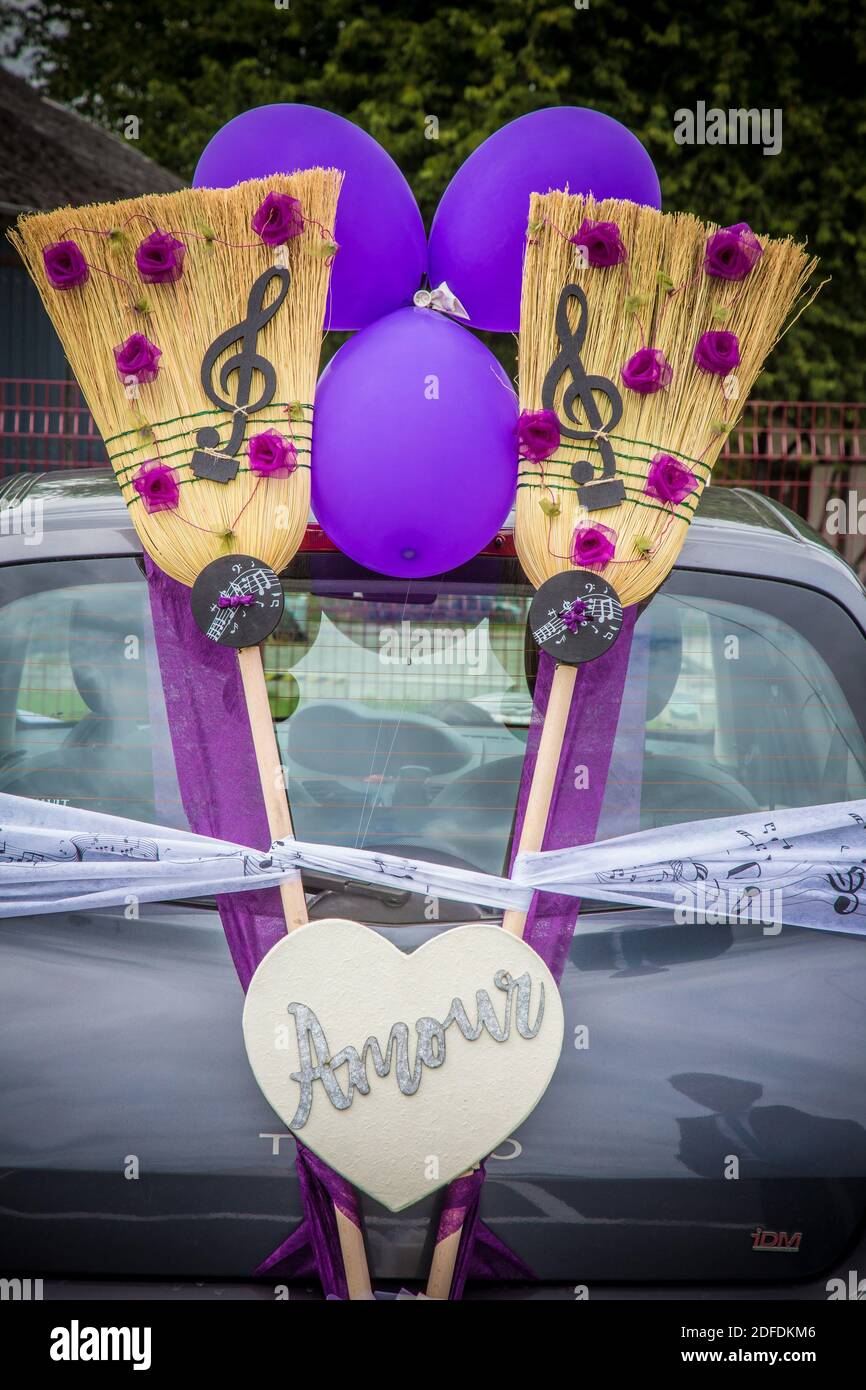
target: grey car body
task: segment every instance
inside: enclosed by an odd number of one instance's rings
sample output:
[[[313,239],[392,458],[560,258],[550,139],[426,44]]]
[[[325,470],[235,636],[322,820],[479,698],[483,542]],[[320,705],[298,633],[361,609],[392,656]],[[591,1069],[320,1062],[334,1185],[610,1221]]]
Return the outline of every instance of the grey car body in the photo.
[[[530,1121],[488,1162],[482,1218],[538,1274],[538,1296],[572,1296],[574,1286],[657,1291],[678,1283],[687,1297],[713,1285],[765,1294],[781,1284],[821,1291],[826,1276],[849,1269],[866,1211],[866,945],[854,937],[787,927],[775,935],[746,924],[678,925],[660,910],[618,908],[582,913],[562,982],[567,1042],[552,1085]],[[246,1062],[239,1030],[241,995],[216,912],[209,905],[169,903],[142,908],[137,920],[112,911],[0,922],[2,1117],[0,1121],[0,1241],[3,1269],[58,1280],[113,1280],[119,1292],[141,1280],[214,1281],[241,1294],[256,1267],[302,1218],[291,1139],[259,1093]],[[756,583],[835,616],[828,660],[855,683],[866,671],[866,595],[857,577],[795,517],[754,493],[709,489],[670,581],[711,593],[720,580],[754,594]],[[109,473],[93,471],[12,478],[0,490],[0,613],[14,567],[101,557],[139,559],[142,550]],[[425,1278],[439,1198],[395,1216],[364,1199],[365,1227],[374,1280],[410,1282]],[[403,913],[375,929],[410,950],[439,928]],[[353,915],[363,898],[320,884],[317,915]],[[21,507],[40,518],[39,544],[10,522]],[[763,1230],[787,1235],[773,1248],[755,1236]],[[728,1156],[739,1155],[739,1176],[725,1176]],[[590,1047],[574,1045],[582,1027]]]

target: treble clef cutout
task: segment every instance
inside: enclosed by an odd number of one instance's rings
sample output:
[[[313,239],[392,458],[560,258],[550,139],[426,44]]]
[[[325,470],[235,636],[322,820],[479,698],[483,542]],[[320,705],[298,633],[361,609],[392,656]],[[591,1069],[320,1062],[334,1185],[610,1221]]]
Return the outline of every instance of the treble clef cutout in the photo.
[[[592,482],[595,466],[588,460],[578,460],[571,468],[572,477],[578,485],[578,498],[581,505],[592,511],[620,505],[626,499],[623,480],[616,478],[616,455],[607,435],[618,425],[622,415],[622,399],[614,383],[601,375],[587,375],[580,354],[586,335],[589,317],[586,295],[580,286],[570,283],[562,290],[556,311],[555,326],[561,349],[550,366],[542,386],[542,407],[555,412],[554,401],[558,384],[567,370],[571,373],[572,381],[565,389],[561,406],[560,427],[562,435],[575,440],[592,442],[597,446],[603,463],[600,481]],[[576,297],[581,310],[576,328],[572,331],[568,315],[568,300]],[[605,425],[593,392],[602,393],[610,402],[610,417]],[[574,405],[579,399],[587,428],[582,428],[574,413]],[[563,415],[576,428],[569,428],[562,420]]]
[[[827,881],[832,889],[838,894],[833,904],[833,911],[840,915],[847,915],[854,912],[859,908],[861,900],[860,894],[866,881],[866,875],[861,867],[856,867],[827,875]]]
[[[201,384],[206,395],[218,408],[233,414],[232,431],[227,441],[221,443],[219,431],[215,426],[203,426],[196,434],[197,449],[192,455],[190,466],[195,476],[225,484],[235,478],[239,467],[236,456],[244,439],[248,415],[264,408],[272,401],[276,390],[276,374],[273,364],[256,349],[258,334],[278,311],[289,289],[291,276],[288,268],[272,267],[261,274],[250,289],[245,318],[219,335],[205,352],[201,368]],[[213,382],[214,367],[219,357],[237,342],[240,349],[227,359],[219,370],[218,387]],[[279,283],[278,293],[266,307],[264,302],[269,285],[275,278]],[[255,401],[251,400],[254,372],[262,378],[261,392]],[[233,376],[237,378],[235,390],[232,395],[230,380]]]

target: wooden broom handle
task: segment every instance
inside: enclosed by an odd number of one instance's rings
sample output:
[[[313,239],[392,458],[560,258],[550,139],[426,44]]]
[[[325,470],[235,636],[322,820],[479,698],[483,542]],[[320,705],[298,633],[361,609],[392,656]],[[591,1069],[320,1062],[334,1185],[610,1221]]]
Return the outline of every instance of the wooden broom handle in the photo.
[[[534,852],[542,848],[573,696],[578,668],[561,664],[556,667],[553,677],[517,852]],[[429,1298],[443,1300],[449,1297],[463,1226],[435,1246],[426,1291]],[[503,928],[521,938],[525,930],[527,910],[507,909],[503,917]]]
[[[541,851],[547,825],[577,674],[577,667],[559,664],[556,668],[553,677],[520,837],[517,853]],[[527,910],[507,909],[503,917],[503,929],[522,938],[525,929]]]
[[[281,760],[270,710],[261,650],[258,646],[238,649],[238,659],[271,840],[294,838],[293,828]],[[373,1297],[362,1232],[352,1221],[335,1208],[339,1239],[350,1300],[365,1300]],[[288,933],[305,924],[308,918],[302,880],[300,874],[279,884]]]
[[[293,829],[280,754],[274,730],[264,673],[261,650],[258,646],[238,649],[238,658],[271,840],[294,838]],[[280,889],[288,933],[309,921],[301,877],[299,873],[295,878],[281,882]]]
[[[335,1206],[336,1222],[348,1292],[349,1301],[360,1301],[373,1300],[374,1296],[372,1289],[362,1230],[357,1226]]]

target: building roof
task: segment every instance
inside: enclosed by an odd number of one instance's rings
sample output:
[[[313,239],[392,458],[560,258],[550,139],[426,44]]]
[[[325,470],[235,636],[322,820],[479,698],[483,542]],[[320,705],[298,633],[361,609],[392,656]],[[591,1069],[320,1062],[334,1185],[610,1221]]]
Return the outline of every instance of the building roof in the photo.
[[[169,192],[184,186],[183,180],[137,151],[134,143],[117,137],[71,109],[46,98],[20,78],[0,66],[0,218],[10,219],[22,212],[50,210],[70,204],[77,205],[137,196],[147,192]]]

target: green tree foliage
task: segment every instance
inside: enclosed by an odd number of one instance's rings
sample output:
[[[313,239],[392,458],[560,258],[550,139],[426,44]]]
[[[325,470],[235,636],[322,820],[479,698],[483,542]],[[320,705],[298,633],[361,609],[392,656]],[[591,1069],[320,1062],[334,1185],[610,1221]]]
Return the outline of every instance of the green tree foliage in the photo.
[[[804,237],[832,280],[775,355],[755,391],[757,395],[855,400],[863,396],[863,359],[866,346],[866,178],[863,155],[866,123],[866,8],[857,0],[721,0],[709,6],[682,0],[587,0],[586,8],[553,0],[487,0],[465,5],[386,0],[350,5],[341,0],[109,0],[34,0],[21,18],[17,49],[30,53],[37,78],[51,94],[121,132],[126,115],[139,116],[141,150],[188,177],[204,144],[222,123],[251,106],[280,100],[318,104],[357,121],[381,142],[407,174],[428,221],[450,176],[485,137],[518,115],[553,104],[586,104],[612,114],[638,133],[658,166],[666,209],[687,209],[725,224],[745,219],[759,232]],[[677,145],[673,113],[701,101],[709,107],[782,109],[781,153],[766,157],[759,146]]]

